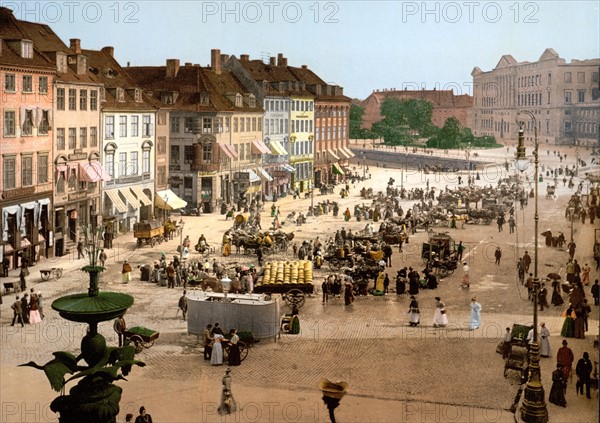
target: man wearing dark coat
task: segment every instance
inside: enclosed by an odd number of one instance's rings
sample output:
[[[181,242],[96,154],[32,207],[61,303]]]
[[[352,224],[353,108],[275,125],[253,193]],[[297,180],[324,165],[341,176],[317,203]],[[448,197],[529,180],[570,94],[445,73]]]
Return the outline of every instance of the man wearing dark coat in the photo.
[[[28,295],[29,294],[25,293],[22,298],[21,301],[21,306],[23,322],[25,323],[29,323],[29,310]]]
[[[576,368],[576,372],[578,379],[576,386],[577,394],[581,393],[583,396],[583,387],[586,386],[586,397],[591,400],[590,391],[590,387],[591,383],[590,376],[593,369],[592,364],[589,358],[589,354],[585,351],[582,358],[578,362]]]

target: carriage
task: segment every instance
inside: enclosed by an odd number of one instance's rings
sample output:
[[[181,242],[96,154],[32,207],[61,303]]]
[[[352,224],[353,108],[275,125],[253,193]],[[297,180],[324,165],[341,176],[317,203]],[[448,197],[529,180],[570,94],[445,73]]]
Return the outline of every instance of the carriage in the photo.
[[[519,324],[514,324],[511,331],[511,350],[508,356],[505,360],[504,373],[504,377],[508,377],[510,371],[517,372],[521,379],[525,376],[528,364],[528,345],[527,336],[533,327]]]
[[[156,220],[144,220],[134,224],[134,236],[137,240],[137,247],[141,247],[145,244],[149,244],[152,248],[156,243],[161,244],[164,240],[164,234],[165,232],[164,227],[161,223]]]
[[[123,333],[125,340],[125,344],[133,343],[134,346],[137,353],[141,352],[145,348],[149,348],[153,346],[156,339],[158,339],[160,333],[156,331],[143,327],[136,326],[125,330]]]

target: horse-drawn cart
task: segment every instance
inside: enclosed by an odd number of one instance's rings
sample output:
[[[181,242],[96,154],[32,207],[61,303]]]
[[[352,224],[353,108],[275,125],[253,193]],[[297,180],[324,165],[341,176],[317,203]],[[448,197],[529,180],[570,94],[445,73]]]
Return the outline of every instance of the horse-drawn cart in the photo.
[[[157,331],[142,327],[131,327],[133,328],[126,329],[123,333],[126,342],[133,343],[134,346],[137,353],[141,352],[145,348],[150,348],[158,337],[160,333]]]
[[[158,221],[154,220],[148,221],[142,221],[134,224],[134,236],[137,240],[137,247],[141,247],[145,244],[150,244],[151,247],[154,247],[155,243],[161,244],[164,240],[164,227]]]

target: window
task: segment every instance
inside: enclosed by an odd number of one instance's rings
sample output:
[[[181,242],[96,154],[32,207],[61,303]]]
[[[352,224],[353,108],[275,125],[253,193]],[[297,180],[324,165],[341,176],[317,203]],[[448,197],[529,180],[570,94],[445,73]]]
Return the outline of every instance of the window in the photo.
[[[170,122],[171,123],[170,127],[170,131],[173,133],[179,133],[180,131],[180,122],[178,117],[171,117]]]
[[[150,137],[151,135],[151,116],[149,115],[144,115],[142,121],[142,136],[145,137]]]
[[[38,129],[38,135],[44,134],[48,134],[49,128],[49,111],[47,110],[42,110],[41,112],[41,116],[40,123]]]
[[[150,150],[144,150],[142,153],[142,173],[146,174],[150,173]]]
[[[7,74],[9,73],[5,74],[4,89],[7,92],[14,92],[16,91],[16,87],[15,74]]]
[[[64,150],[65,148],[65,129],[63,128],[57,128],[57,149],[60,150]]]
[[[140,89],[135,89],[134,92],[134,97],[136,102],[141,102],[142,100],[142,93]]]
[[[139,116],[131,116],[131,137],[138,137],[139,135]]]
[[[123,152],[119,154],[119,177],[123,177],[127,175],[127,153]]]
[[[21,57],[24,58],[31,59],[33,56],[33,43],[30,41],[21,41]]]
[[[16,157],[5,157],[3,166],[4,172],[4,182],[3,186],[4,190],[13,189],[16,187]]]
[[[309,111],[313,111],[313,102],[309,102]]]
[[[90,146],[93,147],[97,147],[98,145],[97,131],[97,127],[90,127]]]
[[[572,122],[570,121],[565,121],[564,125],[564,129],[566,133],[568,133],[572,132]]]
[[[77,148],[76,145],[76,141],[77,133],[76,128],[69,128],[68,140],[69,144],[69,149],[73,149]]]
[[[90,93],[90,110],[92,111],[96,111],[98,107],[98,94],[97,90],[91,90]]]
[[[240,132],[245,132],[245,119],[243,118],[239,118],[240,126]]]
[[[251,119],[252,118],[248,117],[246,119],[246,131],[250,132],[251,130]]]
[[[56,180],[57,188],[57,192],[62,193],[66,192],[65,191],[65,173],[64,171],[60,171],[58,174],[57,181]]]
[[[110,176],[113,177],[114,175],[114,154],[106,154],[105,159],[105,169]]]
[[[164,136],[160,136],[162,137],[158,137],[157,142],[157,153],[162,155],[166,153],[166,137]]]
[[[110,139],[114,139],[114,116],[108,115],[110,116],[106,116],[105,125],[105,138]]]
[[[38,93],[41,94],[47,94],[48,92],[48,77],[39,77],[38,80]]]
[[[120,137],[127,137],[127,116],[120,116],[119,121],[120,128],[120,132],[119,133]]]
[[[578,72],[577,76],[578,82],[579,83],[584,83],[585,81],[585,73],[583,72]]]
[[[166,112],[159,112],[157,115],[157,124],[161,126],[167,125],[166,124],[166,119],[167,115]]]
[[[32,135],[33,129],[33,110],[25,110],[24,120],[23,122],[22,131],[22,135],[25,136]]]
[[[130,155],[130,162],[128,175],[137,175],[138,173],[138,152],[131,152]]]
[[[578,102],[585,102],[585,90],[578,90]]]
[[[4,124],[4,128],[3,135],[6,136],[15,136],[16,134],[16,115],[15,111],[4,111],[4,120],[3,118]]]
[[[163,185],[167,183],[166,173],[166,166],[159,166],[157,170],[158,176],[158,184]]]
[[[565,103],[571,103],[572,101],[572,92],[570,91],[565,91]]]
[[[215,133],[222,133],[223,131],[223,118],[216,118],[215,123],[215,130],[214,128]]]
[[[21,178],[22,186],[29,186],[33,185],[33,160],[32,156],[23,156],[21,165],[22,167],[22,173]]]
[[[210,143],[203,143],[202,146],[202,158],[203,162],[212,162],[212,144]]]
[[[194,130],[194,118],[192,117],[185,117],[184,120],[184,133],[192,133]]]
[[[599,82],[599,78],[600,76],[599,72],[592,72],[592,82],[596,83]]]
[[[212,119],[210,118],[203,118],[203,125],[202,132],[205,133],[212,133]]]
[[[565,72],[564,77],[564,82],[567,83],[571,83],[572,81],[572,79],[571,72]]]
[[[69,191],[73,191],[77,189],[77,172],[76,168],[69,168],[68,186],[69,190]]]
[[[87,128],[83,127],[84,128],[80,128],[80,148],[87,148]]]
[[[118,88],[116,89],[116,93],[117,101],[120,102],[124,102],[125,100],[125,92],[123,88]]]
[[[171,145],[170,154],[170,163],[173,164],[179,164],[180,160],[180,150],[178,145]]]
[[[74,89],[69,89],[69,110],[76,110],[76,90]]]
[[[233,132],[237,133],[238,131],[238,118],[233,118]]]
[[[48,156],[46,155],[40,155],[38,156],[37,165],[37,182],[38,184],[47,183],[48,181]]]
[[[230,127],[231,119],[230,117],[226,117],[225,120],[225,132],[230,132]]]
[[[63,88],[57,88],[57,103],[56,101],[57,106],[57,110],[65,110],[65,89]]]
[[[79,90],[79,98],[80,104],[79,109],[85,111],[87,110],[87,90]]]
[[[195,147],[193,146],[184,146],[184,164],[190,164],[194,163],[195,157]]]
[[[30,75],[24,75],[22,80],[23,82],[22,87],[22,91],[26,93],[31,93],[33,90],[32,80],[32,76]]]

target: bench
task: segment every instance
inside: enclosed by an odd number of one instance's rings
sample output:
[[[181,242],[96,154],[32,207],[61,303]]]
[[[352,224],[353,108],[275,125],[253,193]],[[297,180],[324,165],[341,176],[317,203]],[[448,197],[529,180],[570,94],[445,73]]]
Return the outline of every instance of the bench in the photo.
[[[11,288],[16,294],[16,292],[20,292],[20,282],[4,282],[3,284],[5,293],[7,294]]]

